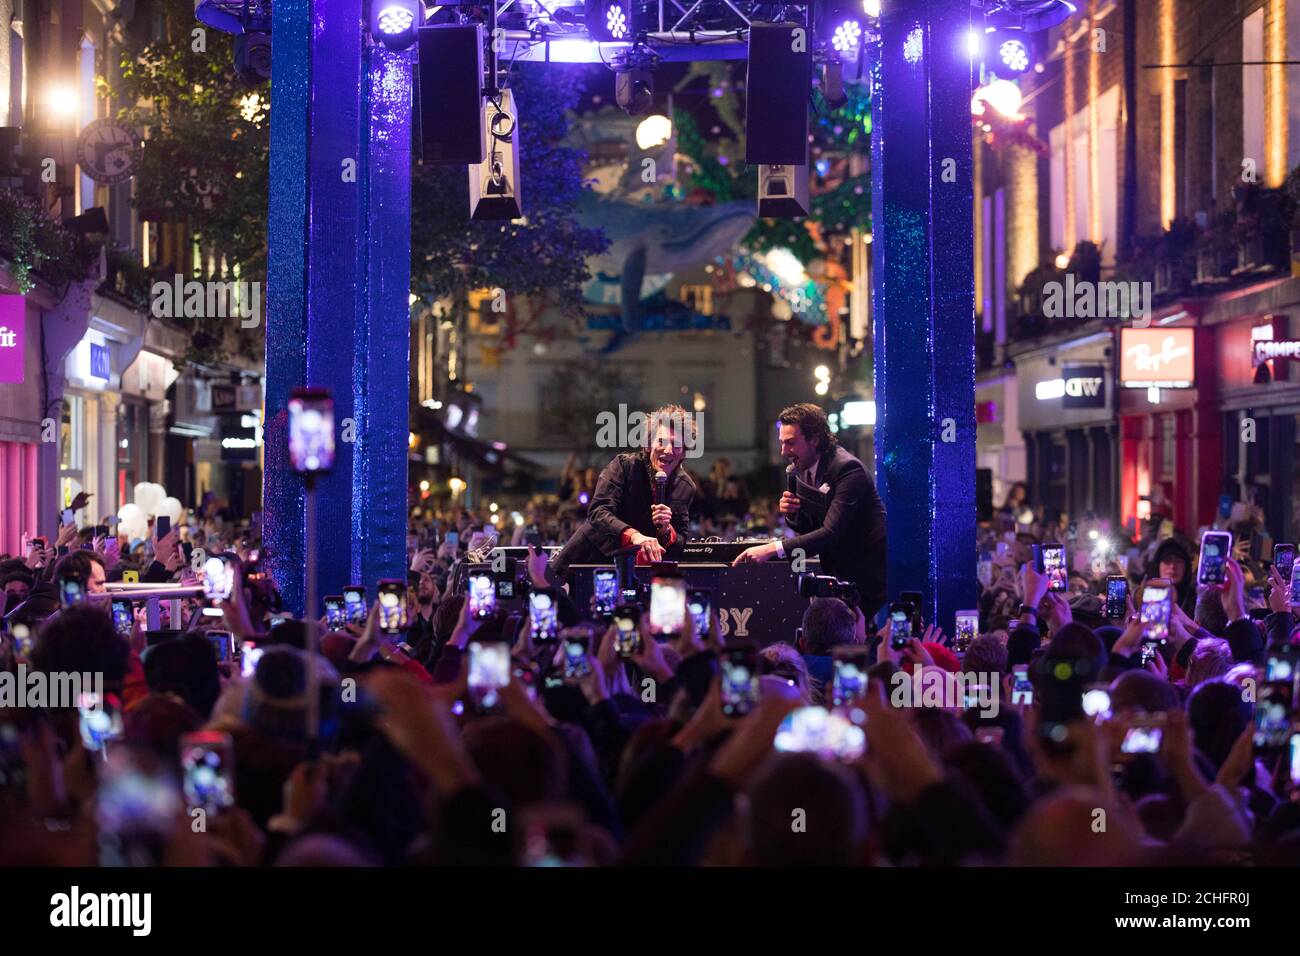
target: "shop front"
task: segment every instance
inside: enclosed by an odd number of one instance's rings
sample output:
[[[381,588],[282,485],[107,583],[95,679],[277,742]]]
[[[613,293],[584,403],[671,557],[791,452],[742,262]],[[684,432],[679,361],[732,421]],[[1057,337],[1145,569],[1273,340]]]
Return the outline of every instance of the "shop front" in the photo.
[[[1029,504],[1043,507],[1048,516],[1062,511],[1074,518],[1090,513],[1102,519],[1115,519],[1118,513],[1117,472],[1117,425],[1115,415],[1113,365],[1113,333],[1099,323],[1093,323],[1071,338],[1038,343],[1011,353],[1016,365],[1019,427],[1024,437]]]
[[[1001,507],[1014,484],[1026,481],[1026,450],[1020,429],[1018,412],[1019,396],[1015,372],[1004,369],[994,369],[977,376],[975,395],[976,424],[977,428],[976,455],[977,469],[987,472],[988,477],[980,479],[989,483],[991,504],[994,511]]]
[[[1218,505],[1223,438],[1216,401],[1213,330],[1196,324],[1196,317],[1180,307],[1156,316],[1148,328],[1123,327],[1119,329],[1118,368],[1121,445],[1120,457],[1121,519],[1137,533],[1144,527],[1177,529],[1191,538],[1199,527],[1210,522]]]
[[[63,507],[82,491],[92,496],[91,503],[79,519],[85,524],[116,512],[131,494],[119,478],[119,412],[123,399],[123,374],[136,360],[143,342],[144,322],[143,316],[113,301],[95,295],[88,329],[64,359],[63,373],[64,383],[62,408],[59,423],[59,498]]]
[[[1300,280],[1286,280],[1235,298],[1212,303],[1202,321],[1213,326],[1215,334],[1215,363],[1221,429],[1225,439],[1222,450],[1222,497],[1229,516],[1235,503],[1254,504],[1262,511],[1267,531],[1275,541],[1295,542],[1300,535],[1300,512],[1295,503],[1300,490],[1300,338]]]

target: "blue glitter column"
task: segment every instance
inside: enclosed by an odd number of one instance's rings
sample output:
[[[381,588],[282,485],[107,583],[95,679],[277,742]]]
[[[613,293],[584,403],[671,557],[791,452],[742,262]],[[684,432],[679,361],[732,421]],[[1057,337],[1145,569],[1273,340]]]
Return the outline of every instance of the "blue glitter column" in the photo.
[[[302,479],[290,468],[287,445],[287,405],[290,391],[306,382],[308,325],[307,292],[308,155],[311,94],[311,0],[277,0],[273,7],[272,91],[267,283],[263,517],[264,552],[287,607],[299,608],[304,600],[304,512]]]
[[[372,585],[378,576],[403,577],[408,404],[409,160],[411,93],[410,55],[369,50],[361,0],[278,0],[273,7],[272,149],[269,218],[264,524],[271,569],[289,610],[301,611],[305,595],[303,482],[287,462],[286,410],[289,393],[300,384],[328,387],[334,394],[338,452],[334,471],[318,480],[319,594],[337,593],[351,581]]]
[[[356,290],[357,311],[367,319],[356,327],[354,379],[356,400],[357,450],[353,472],[353,571],[358,580],[372,582],[381,578],[405,579],[409,381],[410,281],[410,182],[413,51],[396,52],[371,44],[366,53],[368,83],[363,88],[363,115],[370,117],[362,183],[366,214],[362,221],[356,259],[360,280]]]
[[[351,554],[343,533],[351,526],[354,498],[353,459],[360,446],[348,440],[347,420],[357,421],[354,396],[354,356],[349,346],[354,341],[354,326],[364,325],[365,313],[356,308],[357,266],[356,248],[363,242],[359,229],[366,203],[361,184],[365,115],[361,105],[364,70],[362,58],[364,27],[362,0],[317,0],[313,5],[311,131],[308,161],[310,181],[308,220],[308,304],[307,385],[329,388],[334,396],[337,452],[334,470],[318,479],[317,533],[320,544],[317,568],[319,595],[339,594],[345,585],[353,582]]]
[[[910,588],[926,594],[927,618],[953,633],[955,610],[975,607],[976,579],[972,157],[970,106],[974,77],[966,43],[971,20],[969,0],[893,0],[882,7],[880,61],[875,65],[873,107],[873,302],[875,350],[877,480],[889,519],[889,579],[891,595]]]

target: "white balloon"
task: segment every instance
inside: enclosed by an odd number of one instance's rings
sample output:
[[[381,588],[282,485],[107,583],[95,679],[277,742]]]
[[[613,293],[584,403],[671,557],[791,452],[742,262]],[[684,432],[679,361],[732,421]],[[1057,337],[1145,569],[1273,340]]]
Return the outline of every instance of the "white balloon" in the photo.
[[[127,503],[120,508],[118,514],[119,522],[118,533],[125,536],[130,540],[147,538],[148,534],[147,517],[144,512],[137,504]]]
[[[165,489],[160,485],[148,482],[141,482],[134,487],[134,502],[140,507],[147,517],[153,517],[158,513],[157,506],[166,496]]]
[[[169,496],[162,499],[157,507],[156,514],[168,516],[173,526],[179,525],[181,514],[183,509],[181,504],[178,499]]]

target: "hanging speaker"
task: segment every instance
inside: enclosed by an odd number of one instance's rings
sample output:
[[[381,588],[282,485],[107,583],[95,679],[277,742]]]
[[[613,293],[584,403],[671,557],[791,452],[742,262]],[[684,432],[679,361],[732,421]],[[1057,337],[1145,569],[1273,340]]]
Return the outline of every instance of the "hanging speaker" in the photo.
[[[469,167],[471,220],[510,220],[522,218],[519,177],[518,118],[511,89],[501,89],[496,102],[486,96],[482,101],[483,121],[488,137],[487,153],[483,162]]]
[[[418,70],[422,165],[474,165],[483,162],[486,152],[486,131],[482,97],[483,75],[483,36],[481,24],[440,24],[420,28],[418,32]]]
[[[805,162],[809,131],[808,108],[812,79],[811,40],[808,29],[799,23],[787,22],[777,24],[753,22],[750,29],[748,69],[746,91],[746,162],[752,165],[797,165]]]

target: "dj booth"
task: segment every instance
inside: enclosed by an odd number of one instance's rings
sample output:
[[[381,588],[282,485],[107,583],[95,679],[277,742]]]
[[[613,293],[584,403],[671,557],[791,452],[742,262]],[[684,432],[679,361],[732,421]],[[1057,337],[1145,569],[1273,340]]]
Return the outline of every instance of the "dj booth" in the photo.
[[[711,590],[713,597],[713,606],[718,609],[721,635],[750,640],[761,646],[776,642],[793,643],[809,601],[798,594],[798,575],[792,572],[788,562],[774,559],[764,563],[746,563],[733,568],[730,563],[740,553],[757,542],[692,543],[684,544],[685,551],[675,564],[689,587]],[[598,568],[613,568],[613,562],[600,564],[573,564],[565,575],[573,602],[581,609],[590,608],[593,594],[593,572]],[[647,595],[652,572],[651,566],[636,566],[635,573]],[[524,560],[527,556],[526,548],[501,548],[506,556]],[[806,560],[805,572],[820,573],[820,565],[815,557]],[[547,548],[553,554],[559,548]]]

